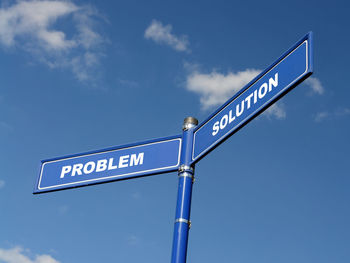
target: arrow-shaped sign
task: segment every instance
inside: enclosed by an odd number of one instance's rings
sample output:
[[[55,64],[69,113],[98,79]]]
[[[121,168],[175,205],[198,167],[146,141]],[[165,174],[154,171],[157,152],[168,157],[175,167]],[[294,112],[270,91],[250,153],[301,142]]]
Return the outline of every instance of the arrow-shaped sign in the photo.
[[[192,157],[192,162],[196,162],[202,158],[226,139],[237,131],[297,85],[302,81],[312,74],[313,67],[312,62],[312,34],[309,33],[284,54],[274,63],[243,88],[223,105],[206,120],[197,127],[194,132],[194,143]]]
[[[47,160],[42,161],[39,177],[33,193],[40,193],[90,185],[125,179],[166,172],[177,171],[180,160],[181,136],[174,136],[160,139],[105,149],[93,152],[89,152]]]

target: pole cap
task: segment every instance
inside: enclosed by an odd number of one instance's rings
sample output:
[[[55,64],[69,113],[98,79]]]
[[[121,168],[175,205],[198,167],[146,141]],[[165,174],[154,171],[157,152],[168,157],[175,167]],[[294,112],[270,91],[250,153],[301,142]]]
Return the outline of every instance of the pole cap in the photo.
[[[196,118],[192,117],[186,117],[184,120],[183,126],[183,130],[186,130],[190,128],[194,127],[198,125],[198,120]]]

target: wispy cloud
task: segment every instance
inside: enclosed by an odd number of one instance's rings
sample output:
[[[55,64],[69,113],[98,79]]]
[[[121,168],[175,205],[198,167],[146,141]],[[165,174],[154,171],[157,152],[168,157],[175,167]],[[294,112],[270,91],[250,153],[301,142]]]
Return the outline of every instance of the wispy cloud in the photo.
[[[270,119],[273,118],[280,120],[284,119],[286,118],[286,114],[285,105],[281,102],[276,102],[266,110],[263,114],[265,116]]]
[[[0,129],[3,130],[8,131],[12,131],[13,129],[13,128],[10,124],[6,123],[8,122],[0,121]]]
[[[328,111],[325,111],[321,112],[316,113],[316,115],[315,115],[314,119],[316,122],[320,122],[330,117],[330,113]]]
[[[336,110],[335,113],[337,116],[346,116],[350,115],[350,108],[340,108]]]
[[[139,245],[140,239],[140,238],[133,234],[132,234],[127,237],[127,241],[128,245],[133,246],[137,245],[138,243]]]
[[[185,63],[184,66],[188,73],[185,85],[186,89],[199,95],[200,102],[202,110],[207,110],[221,105],[225,102],[261,72],[261,70],[255,69],[247,69],[242,71],[232,72],[225,74],[220,73],[214,70],[210,73],[202,73],[198,64]],[[281,120],[286,118],[286,114],[285,105],[279,101],[268,108],[263,114],[266,117],[270,119],[273,118]],[[320,80],[314,77],[311,77],[305,81],[306,83],[311,89],[312,94],[316,94],[320,95],[324,94],[325,90]],[[328,118],[332,115],[337,116],[341,116],[349,114],[345,109],[332,113],[326,112],[321,112],[315,115],[314,119],[318,122]]]
[[[199,72],[196,68],[194,71],[190,73],[187,77],[186,84],[186,88],[190,91],[195,93],[199,95],[201,104],[203,111],[220,105],[242,88],[245,85],[260,73],[260,70],[252,69],[247,69],[243,71],[235,72],[230,72],[226,74],[219,73],[215,71],[207,74]]]
[[[164,25],[159,21],[155,20],[154,19],[145,31],[144,36],[146,39],[150,39],[154,41],[158,44],[164,44],[169,46],[177,51],[185,51],[189,52],[189,43],[187,35],[177,36],[172,33],[172,27],[169,23],[169,25]]]
[[[139,200],[141,197],[141,193],[137,191],[137,192],[132,193],[131,195],[132,199],[137,200]]]
[[[31,54],[38,61],[43,62],[52,68],[69,68],[80,81],[91,80],[92,73],[96,68],[102,55],[101,51],[101,46],[105,43],[105,39],[97,32],[95,28],[101,18],[96,10],[90,6],[79,6],[70,1],[62,0],[49,1],[47,0],[32,0],[28,1],[17,1],[13,5],[6,7],[0,9],[0,42],[4,48],[10,48],[21,49]],[[71,25],[64,30],[57,26],[62,21]]]
[[[311,93],[314,94],[320,95],[324,94],[325,90],[321,82],[318,78],[314,77],[309,77],[309,78],[305,80],[305,84],[307,84],[311,89]]]
[[[225,102],[248,83],[261,72],[261,70],[253,69],[247,69],[243,71],[231,72],[224,74],[213,71],[207,74],[199,72],[199,65],[192,65],[187,63],[184,67],[192,72],[187,76],[186,85],[187,89],[199,95],[202,110],[207,110],[219,106]],[[263,115],[270,119],[273,118],[280,119],[286,119],[286,113],[284,103],[279,102],[274,104],[265,111]]]
[[[0,180],[0,189],[4,187],[5,185],[5,181],[4,180]]]
[[[61,205],[63,206],[59,206],[58,209],[59,214],[63,215],[67,213],[68,213],[69,209],[69,206],[67,205]]]
[[[139,83],[135,81],[126,79],[118,79],[118,82],[120,86],[128,88],[135,88],[139,87]]]
[[[59,261],[58,261],[49,255],[45,254],[41,255],[37,255],[32,259],[29,257],[21,247],[14,247],[16,248],[8,249],[4,249],[0,248],[0,262],[7,263],[59,263]]]
[[[321,122],[326,120],[330,120],[335,118],[339,118],[343,117],[350,116],[350,108],[338,108],[338,109],[331,111],[325,111],[319,112],[314,115],[314,121],[317,122]]]

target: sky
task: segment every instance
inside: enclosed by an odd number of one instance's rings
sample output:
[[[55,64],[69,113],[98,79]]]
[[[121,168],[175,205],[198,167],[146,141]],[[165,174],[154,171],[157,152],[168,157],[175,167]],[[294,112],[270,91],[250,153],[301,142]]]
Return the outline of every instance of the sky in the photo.
[[[349,158],[350,110],[348,80],[350,5],[349,1],[220,1],[85,1],[81,0],[31,1],[16,1],[2,0],[0,6],[0,168],[0,263],[170,262],[178,179],[176,172],[38,195],[31,194],[39,172],[41,160],[151,139],[181,134],[183,119],[188,116],[196,117],[201,122],[307,33],[314,31],[314,74],[288,94],[196,164],[196,179],[193,188],[190,237],[187,262],[294,263],[345,263],[350,261],[350,177]]]

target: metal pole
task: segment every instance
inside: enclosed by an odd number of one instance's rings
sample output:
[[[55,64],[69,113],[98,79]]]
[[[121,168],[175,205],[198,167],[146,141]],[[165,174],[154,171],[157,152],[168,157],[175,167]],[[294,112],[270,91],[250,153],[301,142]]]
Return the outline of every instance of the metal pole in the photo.
[[[188,232],[191,225],[190,216],[192,189],[192,187],[194,180],[194,165],[190,166],[193,143],[193,130],[198,124],[198,120],[192,117],[188,117],[184,119],[182,142],[181,150],[180,165],[178,173],[179,176],[178,191],[176,213],[175,220],[174,233],[171,263],[185,263],[186,261],[188,240]]]

